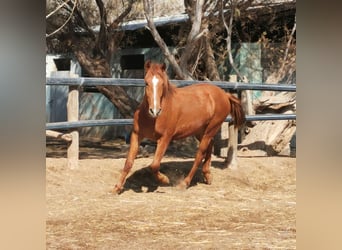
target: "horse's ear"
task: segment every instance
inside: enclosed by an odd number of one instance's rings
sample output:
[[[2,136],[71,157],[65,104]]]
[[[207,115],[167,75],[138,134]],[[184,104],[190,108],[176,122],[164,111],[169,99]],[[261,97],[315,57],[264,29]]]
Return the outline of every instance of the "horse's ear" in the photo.
[[[161,66],[162,71],[165,71],[166,69],[166,64],[164,62]]]
[[[147,60],[145,63],[144,68],[145,68],[145,72],[150,68],[151,64],[151,60]]]

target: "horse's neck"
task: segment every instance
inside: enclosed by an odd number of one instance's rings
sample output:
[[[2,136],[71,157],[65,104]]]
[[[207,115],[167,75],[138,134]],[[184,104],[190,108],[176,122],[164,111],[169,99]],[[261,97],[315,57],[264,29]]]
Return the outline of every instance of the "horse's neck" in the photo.
[[[176,90],[176,86],[170,83],[168,79],[167,80],[167,84],[164,91],[165,91],[165,97],[168,98],[172,98],[172,96]]]

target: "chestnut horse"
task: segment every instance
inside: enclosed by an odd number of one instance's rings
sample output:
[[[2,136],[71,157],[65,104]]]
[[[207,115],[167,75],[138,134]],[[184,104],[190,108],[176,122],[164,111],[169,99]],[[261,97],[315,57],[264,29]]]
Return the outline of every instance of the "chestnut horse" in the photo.
[[[199,165],[204,159],[202,170],[205,183],[211,184],[212,178],[209,167],[210,167],[212,149],[213,145],[213,138],[230,112],[235,126],[240,127],[245,121],[245,116],[241,105],[239,99],[230,94],[225,92],[219,87],[209,84],[197,84],[180,88],[177,88],[169,83],[165,64],[158,64],[147,61],[145,64],[145,81],[146,85],[145,92],[142,102],[134,114],[134,120],[133,129],[130,142],[130,147],[124,167],[120,178],[113,191],[113,192],[118,193],[122,192],[126,177],[131,169],[139,149],[139,145],[142,139],[147,138],[157,142],[157,145],[153,161],[150,168],[157,181],[162,184],[169,184],[169,178],[159,171],[161,160],[169,144],[172,140],[181,139],[193,135],[199,140],[199,147],[192,168],[187,176],[180,185],[182,187],[188,187]]]

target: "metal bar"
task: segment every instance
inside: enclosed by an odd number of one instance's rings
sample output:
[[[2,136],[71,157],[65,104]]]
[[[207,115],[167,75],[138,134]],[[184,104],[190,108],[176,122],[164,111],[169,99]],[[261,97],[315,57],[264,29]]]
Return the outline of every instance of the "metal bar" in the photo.
[[[170,82],[174,82],[178,87],[180,87],[201,83],[209,83],[217,86],[223,89],[228,89],[236,91],[243,90],[255,90],[274,91],[282,91],[295,92],[296,90],[296,85],[282,84],[271,84],[249,83],[228,82],[216,81],[205,82],[193,81],[183,81],[173,80]]]
[[[78,78],[46,78],[46,85],[92,86],[103,85],[144,87],[145,83],[143,79],[135,79],[121,78],[117,79],[113,78],[101,78],[82,77]],[[234,82],[212,81],[210,83],[224,89],[229,89],[238,91],[243,90],[253,90],[276,91],[283,91],[296,92],[296,85],[278,84],[235,83]],[[133,119],[105,119],[101,120],[87,120],[71,122],[64,122],[46,123],[46,129],[67,129],[83,127],[103,126],[118,125],[129,125],[133,124]],[[268,114],[263,115],[246,116],[247,121],[276,120],[296,120],[296,114]],[[202,81],[169,80],[179,87],[181,87],[201,83],[209,83]],[[225,121],[229,122],[233,119],[229,116]]]
[[[83,77],[79,77],[77,78],[46,78],[46,85],[59,85],[66,86],[64,85],[85,86],[96,86],[100,85],[105,86],[127,86],[144,87],[145,83],[143,79],[118,78],[103,78]]]
[[[117,126],[122,125],[132,125],[133,123],[133,119],[104,119],[100,120],[87,120],[71,122],[61,122],[47,123],[46,126],[46,130],[63,129],[67,129],[83,127],[105,126],[109,126],[113,125]],[[272,120],[296,120],[296,114],[268,114],[263,115],[247,115],[246,118],[247,121],[251,121]],[[225,121],[228,122],[232,121],[232,117],[228,116]]]
[[[74,122],[61,122],[47,123],[46,126],[46,130],[61,129],[67,129],[83,127],[105,126],[116,125],[116,126],[121,125],[129,125],[133,124],[133,119],[103,119],[101,120],[85,120]]]
[[[144,87],[145,85],[144,79],[114,78],[99,78],[83,77],[78,78],[46,78],[46,85],[59,85],[92,86],[96,86],[100,85],[109,86],[123,86]],[[296,85],[282,84],[271,84],[249,83],[226,82],[222,81],[209,81],[211,82],[199,81],[171,80],[169,81],[179,87],[182,87],[194,84],[205,83],[209,83],[217,86],[223,89],[228,89],[237,91],[240,90],[253,90],[276,91],[281,91],[296,92]]]
[[[258,115],[246,115],[246,121],[255,121],[272,120],[296,120],[296,114],[264,114],[260,115],[260,114]],[[228,122],[232,121],[232,117],[230,116],[228,116],[225,121]]]

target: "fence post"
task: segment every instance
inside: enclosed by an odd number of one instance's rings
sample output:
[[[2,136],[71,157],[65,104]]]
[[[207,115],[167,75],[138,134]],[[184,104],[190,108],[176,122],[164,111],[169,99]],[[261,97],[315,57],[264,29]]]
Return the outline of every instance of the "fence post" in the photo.
[[[223,122],[219,130],[215,136],[214,137],[214,142],[213,151],[214,155],[224,158],[227,156],[228,148],[229,129],[229,122]]]
[[[227,167],[231,168],[232,169],[237,169],[238,165],[237,154],[238,136],[238,129],[234,127],[234,125],[231,121],[229,124],[229,137],[227,154],[226,163]]]
[[[226,162],[227,167],[229,167],[232,169],[236,169],[238,165],[237,159],[237,155],[238,135],[238,129],[234,127],[234,126],[233,122],[229,122],[229,127],[228,129],[229,131],[228,146]],[[230,75],[230,77],[229,81],[233,82],[237,82],[237,76],[235,75]]]
[[[67,119],[69,122],[74,121],[78,121],[79,113],[79,94],[78,87],[76,86],[69,86],[69,89],[67,105]],[[70,169],[74,169],[78,167],[79,151],[79,135],[78,130],[77,128],[72,130],[69,134],[70,134],[72,138],[71,142],[68,147],[67,152],[67,164]],[[71,77],[77,77],[77,75],[71,75]]]

